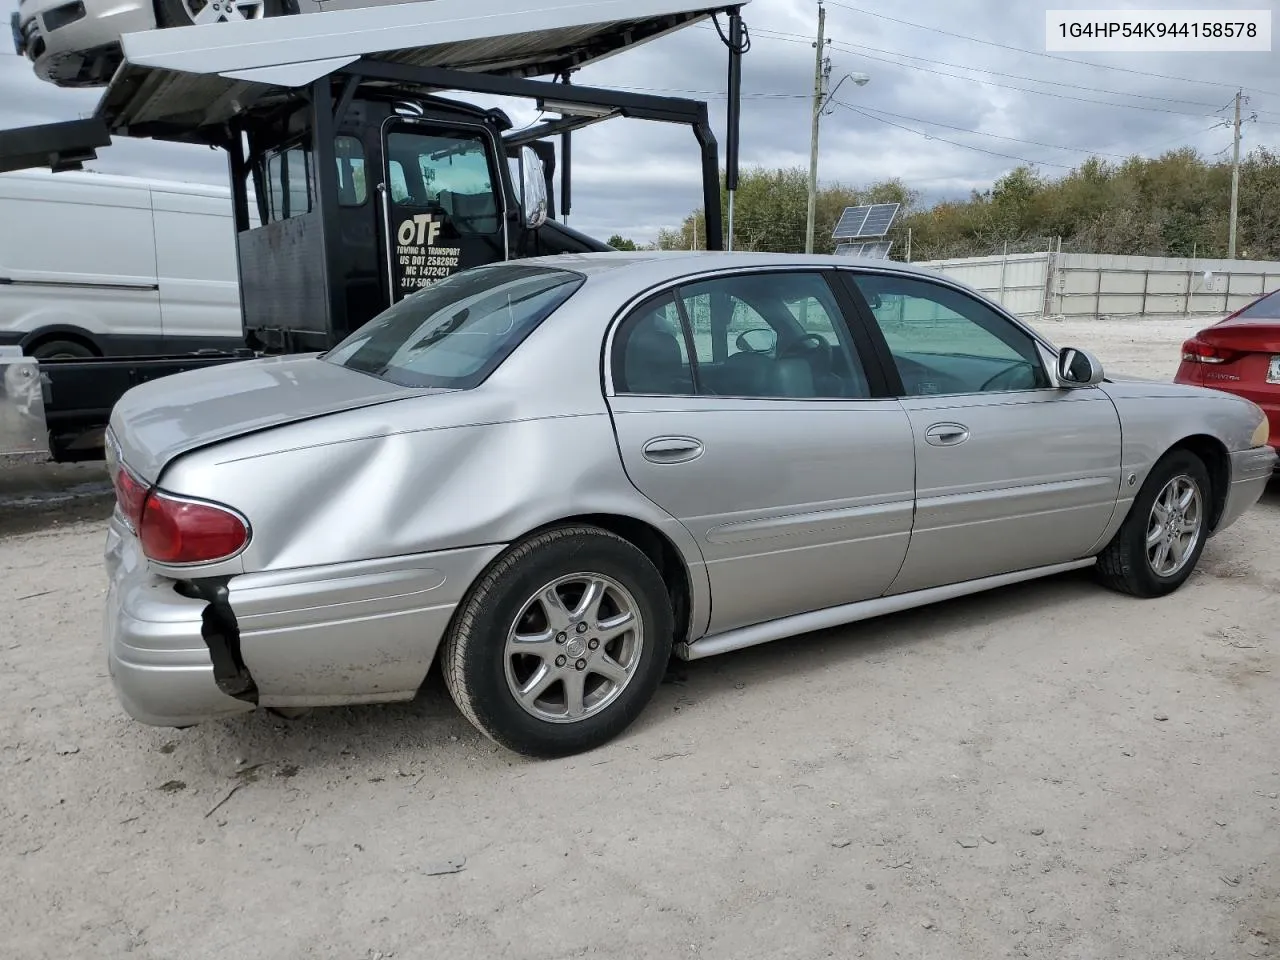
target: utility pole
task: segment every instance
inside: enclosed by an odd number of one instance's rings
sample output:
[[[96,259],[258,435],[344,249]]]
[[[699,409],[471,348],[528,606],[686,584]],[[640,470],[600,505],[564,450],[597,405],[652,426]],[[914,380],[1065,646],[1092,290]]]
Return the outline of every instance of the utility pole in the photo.
[[[812,254],[813,250],[816,208],[818,144],[820,116],[825,92],[824,86],[826,76],[824,28],[825,24],[825,9],[819,1],[818,14],[817,39],[815,45],[815,66],[811,126],[811,150],[808,189],[806,233],[805,238],[805,254]]]
[[[1228,259],[1235,259],[1237,246],[1236,242],[1239,183],[1239,168],[1241,133],[1241,109],[1242,89],[1238,89],[1234,103],[1234,135],[1231,192],[1229,222]]]

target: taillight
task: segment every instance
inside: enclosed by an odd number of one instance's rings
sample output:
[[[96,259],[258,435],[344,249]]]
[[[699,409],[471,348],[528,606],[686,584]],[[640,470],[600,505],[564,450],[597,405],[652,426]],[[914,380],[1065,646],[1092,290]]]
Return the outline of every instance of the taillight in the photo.
[[[139,530],[139,537],[143,551],[151,560],[164,564],[208,563],[229,558],[239,552],[248,542],[249,530],[243,518],[232,510],[213,503],[176,497],[157,490],[146,497]]]
[[[1215,364],[1230,362],[1235,360],[1242,356],[1241,352],[1209,344],[1194,337],[1185,341],[1182,346],[1182,357],[1184,361]]]
[[[140,481],[122,464],[117,464],[113,481],[117,502],[126,520],[135,532],[140,528],[148,488]]]

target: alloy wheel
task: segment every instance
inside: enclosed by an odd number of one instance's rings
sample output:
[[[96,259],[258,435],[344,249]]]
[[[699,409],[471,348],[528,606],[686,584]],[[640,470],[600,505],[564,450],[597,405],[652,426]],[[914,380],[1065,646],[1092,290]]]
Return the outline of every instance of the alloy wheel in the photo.
[[[1204,522],[1203,498],[1199,486],[1191,476],[1180,474],[1169,480],[1154,501],[1148,520],[1146,542],[1147,558],[1153,572],[1161,577],[1171,577],[1178,573],[1192,556],[1202,534]]]
[[[265,15],[265,0],[182,0],[185,9],[193,24],[215,23],[229,21],[262,19]]]
[[[574,573],[545,584],[524,603],[509,631],[504,650],[504,668],[509,691],[522,708],[537,719],[557,723],[573,723],[595,715],[613,703],[635,676],[641,660],[644,627],[635,597],[616,580],[596,573]]]

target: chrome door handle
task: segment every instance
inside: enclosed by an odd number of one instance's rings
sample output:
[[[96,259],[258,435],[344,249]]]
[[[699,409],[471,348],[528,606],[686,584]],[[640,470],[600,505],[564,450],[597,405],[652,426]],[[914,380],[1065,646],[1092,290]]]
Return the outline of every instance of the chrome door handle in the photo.
[[[689,437],[660,437],[649,440],[643,447],[643,456],[654,463],[676,463],[685,462],[695,459],[703,453],[703,445],[699,440]]]
[[[925,433],[926,441],[932,445],[940,446],[955,445],[963,442],[969,438],[970,434],[968,428],[961,424],[955,423],[938,423],[930,426]]]

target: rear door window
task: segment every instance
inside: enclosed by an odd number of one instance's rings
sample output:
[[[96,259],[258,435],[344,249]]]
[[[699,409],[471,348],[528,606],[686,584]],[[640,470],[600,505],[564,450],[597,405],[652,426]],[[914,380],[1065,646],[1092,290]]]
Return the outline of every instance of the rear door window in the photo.
[[[1272,321],[1280,319],[1280,288],[1257,300],[1243,309],[1237,315],[1237,319],[1265,321]]]

